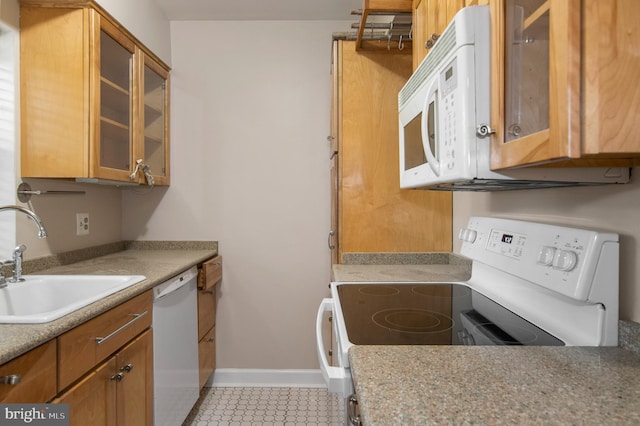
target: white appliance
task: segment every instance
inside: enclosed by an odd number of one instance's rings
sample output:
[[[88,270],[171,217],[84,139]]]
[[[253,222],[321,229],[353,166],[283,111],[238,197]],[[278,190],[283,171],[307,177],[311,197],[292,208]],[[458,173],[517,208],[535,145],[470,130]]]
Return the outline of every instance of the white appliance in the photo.
[[[487,191],[629,182],[629,168],[538,168],[532,167],[496,172],[490,170],[490,141],[487,137],[490,127],[490,33],[489,6],[470,6],[460,10],[398,95],[399,111],[400,187],[448,190],[466,190]]]
[[[197,316],[197,269],[196,266],[153,288],[154,368],[154,425],[174,426],[182,424],[199,397],[198,333]]]
[[[321,370],[329,391],[342,394],[345,400],[353,392],[348,355],[349,348],[354,345],[423,344],[454,345],[521,345],[616,346],[618,341],[618,311],[619,239],[617,234],[499,218],[472,217],[459,235],[462,242],[461,254],[473,260],[471,278],[463,282],[331,282],[331,298],[321,301],[316,324],[317,347]],[[334,355],[336,366],[328,366],[321,334],[322,313],[333,311]]]

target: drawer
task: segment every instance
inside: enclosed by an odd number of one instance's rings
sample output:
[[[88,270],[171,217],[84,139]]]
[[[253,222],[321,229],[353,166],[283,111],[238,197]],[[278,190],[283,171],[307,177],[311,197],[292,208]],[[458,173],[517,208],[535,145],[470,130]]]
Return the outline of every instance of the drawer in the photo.
[[[39,346],[11,361],[0,366],[0,377],[13,376],[20,376],[20,381],[15,384],[0,384],[0,403],[44,403],[52,399],[57,394],[56,383],[56,340],[52,340]]]
[[[152,291],[148,291],[110,310],[62,335],[58,339],[59,354],[58,365],[58,390],[62,390],[89,370],[112,354],[121,347],[151,325],[152,319]]]
[[[215,286],[208,289],[198,289],[197,295],[198,305],[198,340],[202,339],[207,332],[215,325],[216,307],[216,291]]]
[[[202,267],[199,271],[198,280],[198,288],[209,288],[214,286],[218,282],[222,279],[222,256],[217,256],[203,263]]]
[[[198,349],[199,357],[199,380],[201,389],[214,371],[216,363],[216,353],[215,330],[215,326],[206,334],[204,338],[199,341]]]

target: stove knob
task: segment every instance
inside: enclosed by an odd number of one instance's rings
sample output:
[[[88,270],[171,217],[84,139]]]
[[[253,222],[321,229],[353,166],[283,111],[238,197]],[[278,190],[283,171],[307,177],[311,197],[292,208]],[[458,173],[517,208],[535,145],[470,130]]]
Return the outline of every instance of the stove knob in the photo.
[[[565,271],[570,271],[576,266],[578,258],[576,252],[561,250],[557,250],[554,256],[553,261],[553,268],[558,270]]]
[[[461,229],[459,233],[459,234],[458,238],[464,242],[473,243],[476,239],[477,235],[477,231],[469,229]]]
[[[536,262],[541,265],[548,266],[552,265],[556,249],[554,247],[546,246],[541,246],[539,250],[537,255]]]

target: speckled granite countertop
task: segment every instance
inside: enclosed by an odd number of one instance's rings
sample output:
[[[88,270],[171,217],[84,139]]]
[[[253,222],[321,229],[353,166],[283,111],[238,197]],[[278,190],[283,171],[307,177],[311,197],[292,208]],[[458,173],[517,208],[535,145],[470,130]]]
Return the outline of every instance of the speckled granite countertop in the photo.
[[[82,323],[178,274],[187,269],[205,260],[217,255],[217,242],[192,244],[175,242],[136,242],[127,245],[124,250],[69,264],[55,266],[42,270],[27,272],[37,274],[109,274],[144,275],[147,279],[52,322],[41,324],[0,324],[0,364],[10,360]],[[47,259],[48,264],[60,263]]]
[[[482,425],[505,424],[634,424],[640,424],[640,354],[619,348],[461,346],[355,346],[350,349],[350,361],[362,418],[366,426],[386,425],[469,424]]]
[[[471,269],[471,261],[465,257],[450,253],[344,253],[342,264],[336,264],[332,265],[333,281],[347,282],[352,281],[366,281],[370,282],[391,281],[399,282],[406,281],[426,282],[449,281],[464,281],[470,279]]]

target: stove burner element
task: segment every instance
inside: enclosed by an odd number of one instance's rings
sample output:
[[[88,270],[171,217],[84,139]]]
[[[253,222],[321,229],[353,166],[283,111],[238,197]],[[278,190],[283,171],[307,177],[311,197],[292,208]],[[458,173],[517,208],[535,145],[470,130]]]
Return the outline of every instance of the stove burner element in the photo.
[[[364,286],[358,289],[359,293],[367,295],[378,296],[391,296],[399,294],[400,292],[399,290],[393,287],[381,285],[371,285],[367,286]]]
[[[418,309],[390,309],[377,312],[372,317],[373,322],[379,326],[394,331],[409,333],[427,333],[440,332],[451,329],[453,325],[452,319],[445,315],[435,312]]]

